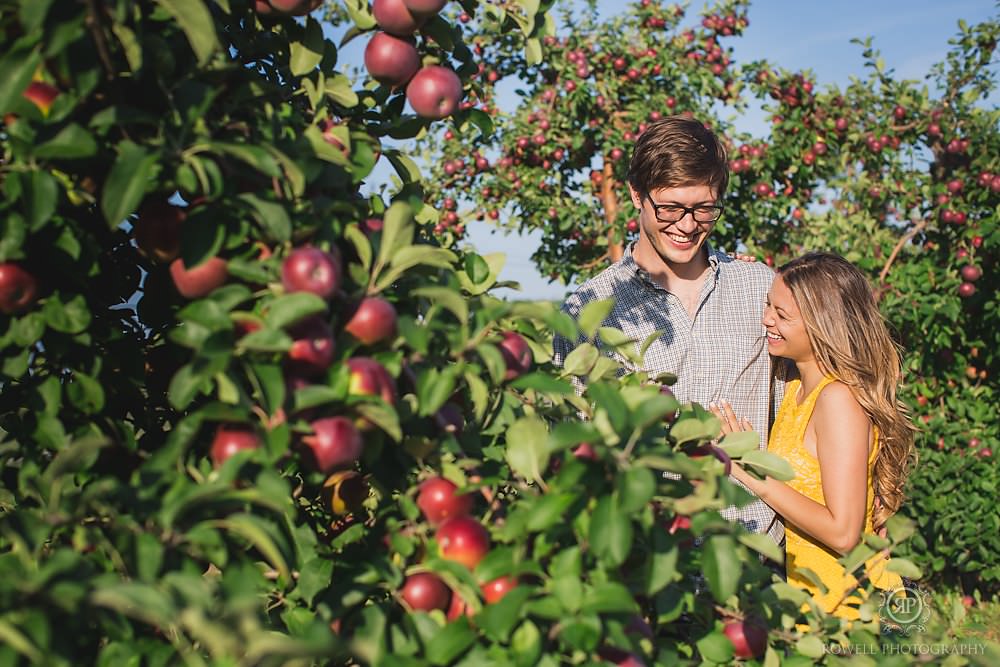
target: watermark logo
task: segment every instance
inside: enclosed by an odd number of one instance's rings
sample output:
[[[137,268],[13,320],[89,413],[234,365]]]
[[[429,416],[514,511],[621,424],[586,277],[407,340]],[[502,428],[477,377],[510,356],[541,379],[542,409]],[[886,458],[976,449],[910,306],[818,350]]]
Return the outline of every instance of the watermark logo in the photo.
[[[925,624],[929,621],[931,614],[931,601],[929,593],[911,583],[891,590],[881,592],[881,603],[879,609],[880,619],[883,633],[895,633],[907,636],[926,631]]]

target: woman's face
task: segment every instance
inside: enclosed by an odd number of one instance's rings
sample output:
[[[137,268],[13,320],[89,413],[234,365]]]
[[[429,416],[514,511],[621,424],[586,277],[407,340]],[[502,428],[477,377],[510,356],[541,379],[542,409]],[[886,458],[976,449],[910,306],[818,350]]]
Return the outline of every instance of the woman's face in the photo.
[[[767,331],[767,340],[768,350],[771,355],[787,358],[796,362],[813,360],[813,352],[799,308],[791,291],[779,275],[773,281],[763,313],[762,322]]]

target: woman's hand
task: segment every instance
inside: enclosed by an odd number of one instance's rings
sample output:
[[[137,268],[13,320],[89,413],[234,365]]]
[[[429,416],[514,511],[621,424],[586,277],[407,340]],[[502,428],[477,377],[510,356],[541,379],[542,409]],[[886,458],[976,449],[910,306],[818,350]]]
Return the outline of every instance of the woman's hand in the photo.
[[[710,404],[709,409],[722,423],[722,433],[725,435],[734,432],[749,431],[753,431],[754,429],[750,422],[745,418],[738,418],[728,402],[723,401],[719,404]]]
[[[747,418],[738,418],[728,402],[722,401],[721,404],[710,404],[709,409],[722,423],[722,434],[725,435],[734,432],[754,431],[755,430]],[[737,461],[732,461],[731,476],[750,488],[758,481],[747,473]]]

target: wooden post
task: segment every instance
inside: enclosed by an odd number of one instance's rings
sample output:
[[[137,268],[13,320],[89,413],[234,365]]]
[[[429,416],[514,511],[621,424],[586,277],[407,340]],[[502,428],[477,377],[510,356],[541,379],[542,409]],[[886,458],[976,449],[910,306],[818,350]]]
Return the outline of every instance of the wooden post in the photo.
[[[603,175],[601,191],[601,197],[603,205],[606,224],[608,225],[608,256],[612,263],[621,259],[624,253],[624,245],[619,241],[614,240],[614,225],[616,221],[618,212],[618,204],[616,192],[619,185],[614,178],[611,161],[605,160],[603,168]]]

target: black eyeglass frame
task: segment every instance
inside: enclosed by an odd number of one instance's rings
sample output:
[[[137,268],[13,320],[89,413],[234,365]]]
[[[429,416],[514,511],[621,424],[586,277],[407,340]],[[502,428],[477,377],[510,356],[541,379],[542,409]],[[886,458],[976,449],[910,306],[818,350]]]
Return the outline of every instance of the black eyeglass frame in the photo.
[[[660,222],[669,223],[676,223],[683,219],[686,215],[691,214],[693,220],[700,224],[714,223],[720,219],[724,211],[724,206],[719,204],[709,205],[700,205],[692,207],[683,206],[677,203],[658,204],[652,200],[648,192],[645,196],[653,209],[655,218]],[[673,219],[662,219],[660,209],[664,208],[673,209],[682,211],[681,215]],[[699,219],[696,211],[710,209],[715,211],[715,217],[709,220]]]

